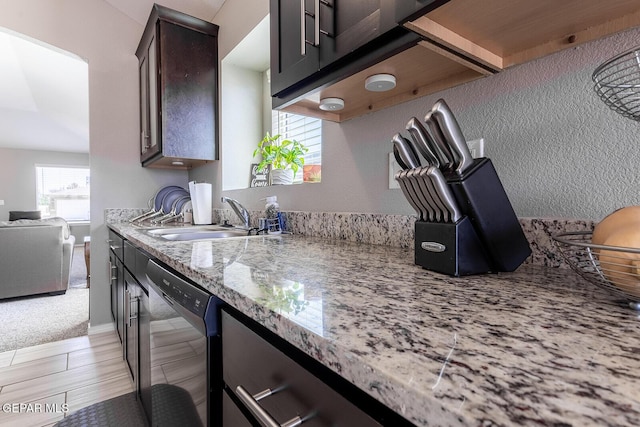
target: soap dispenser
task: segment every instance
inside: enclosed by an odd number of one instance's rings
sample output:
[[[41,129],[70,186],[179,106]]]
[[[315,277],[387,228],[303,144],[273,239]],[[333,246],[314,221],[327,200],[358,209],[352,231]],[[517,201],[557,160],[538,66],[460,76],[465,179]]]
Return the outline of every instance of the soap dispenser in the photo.
[[[266,201],[265,210],[266,222],[266,226],[269,234],[280,234],[282,231],[282,219],[279,205],[277,201],[277,196],[269,196],[265,199]]]

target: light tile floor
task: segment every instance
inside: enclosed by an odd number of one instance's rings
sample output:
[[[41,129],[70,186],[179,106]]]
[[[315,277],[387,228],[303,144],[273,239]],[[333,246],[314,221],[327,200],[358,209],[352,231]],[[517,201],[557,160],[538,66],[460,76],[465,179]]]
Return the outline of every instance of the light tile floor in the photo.
[[[21,349],[0,353],[0,426],[41,427],[52,426],[64,417],[86,406],[134,391],[134,386],[123,358],[121,346],[115,331],[109,331]]]

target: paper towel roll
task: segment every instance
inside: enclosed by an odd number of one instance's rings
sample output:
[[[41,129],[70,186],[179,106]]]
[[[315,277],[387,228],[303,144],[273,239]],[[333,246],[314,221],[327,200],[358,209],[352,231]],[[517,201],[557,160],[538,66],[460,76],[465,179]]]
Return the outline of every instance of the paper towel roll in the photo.
[[[212,223],[212,184],[208,183],[197,183],[194,181],[190,181],[189,186],[193,211],[193,223],[197,225],[207,225]]]

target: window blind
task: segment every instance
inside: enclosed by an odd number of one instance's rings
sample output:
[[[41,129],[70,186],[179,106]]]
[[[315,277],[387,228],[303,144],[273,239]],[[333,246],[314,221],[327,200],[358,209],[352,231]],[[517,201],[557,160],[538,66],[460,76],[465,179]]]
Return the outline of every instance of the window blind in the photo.
[[[321,146],[322,142],[321,127],[322,121],[319,119],[285,112],[272,111],[272,135],[281,135],[282,139],[297,140],[310,150],[304,155],[305,165],[321,165]],[[295,182],[302,181],[302,171],[299,171],[296,175]]]

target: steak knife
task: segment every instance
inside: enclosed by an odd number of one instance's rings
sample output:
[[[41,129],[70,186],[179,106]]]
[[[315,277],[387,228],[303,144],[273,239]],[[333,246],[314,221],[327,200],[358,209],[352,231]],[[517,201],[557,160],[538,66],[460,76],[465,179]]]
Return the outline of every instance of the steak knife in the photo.
[[[415,210],[418,216],[418,220],[424,220],[422,211],[420,207],[416,203],[413,195],[409,191],[407,187],[407,182],[401,177],[402,173],[407,170],[397,171],[394,177],[397,182],[398,182],[401,189],[405,197],[409,203]]]
[[[413,185],[417,196],[427,211],[429,221],[434,222],[440,222],[442,218],[442,213],[435,202],[431,193],[427,188],[424,181],[419,176],[419,169],[412,169],[407,171],[406,175],[408,179]]]
[[[411,181],[407,177],[407,173],[412,169],[404,169],[406,170],[399,171],[396,175],[397,179],[401,186],[403,185],[406,190],[405,196],[409,201],[409,199],[413,200],[415,206],[420,213],[419,218],[424,221],[429,220],[430,216],[430,212],[426,205],[423,201],[418,195]],[[409,197],[406,196],[408,193]]]
[[[428,174],[429,169],[435,166],[425,166],[421,167],[418,174],[431,195],[431,197],[437,207],[441,212],[443,222],[450,222],[451,217],[450,215],[450,211],[442,200],[440,195],[433,182],[431,178]]]
[[[455,223],[462,218],[462,214],[451,190],[448,186],[445,177],[439,169],[434,167],[429,167],[427,173],[431,178],[434,185],[439,195],[441,200],[450,213],[451,221]]]
[[[455,162],[455,171],[460,175],[473,164],[473,159],[467,146],[466,141],[458,124],[453,114],[446,103],[443,99],[439,99],[434,105],[431,110],[432,116],[436,121],[440,128],[444,137],[452,151],[456,157]]]

